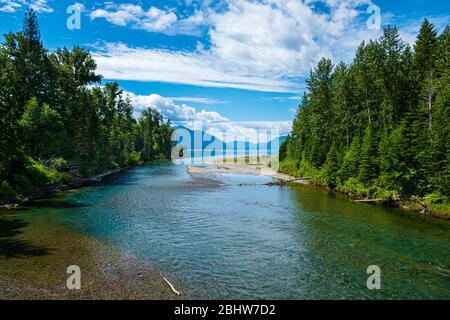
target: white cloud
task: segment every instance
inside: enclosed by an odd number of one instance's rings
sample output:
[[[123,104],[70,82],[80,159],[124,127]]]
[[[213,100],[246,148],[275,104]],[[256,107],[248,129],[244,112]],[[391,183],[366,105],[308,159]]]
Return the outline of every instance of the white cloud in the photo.
[[[54,11],[51,7],[47,4],[48,0],[36,0],[34,1],[28,1],[28,3],[29,7],[37,12],[39,12],[50,13]]]
[[[3,12],[12,13],[16,11],[16,9],[21,7],[21,4],[17,3],[18,2],[4,0],[0,0],[0,12]]]
[[[31,1],[23,0],[16,0],[12,1],[8,0],[0,0],[0,12],[12,13],[16,12],[16,10],[20,9],[23,7],[29,7],[37,12],[50,13],[54,11],[48,4],[49,0],[35,0]]]
[[[258,132],[261,140],[261,132],[267,131],[268,133],[272,129],[280,135],[286,135],[291,131],[292,125],[292,121],[263,121],[241,122],[231,121],[217,112],[212,111],[200,110],[185,104],[176,104],[172,99],[163,97],[157,94],[143,95],[137,95],[130,92],[126,92],[130,98],[138,114],[150,107],[159,111],[166,119],[170,119],[174,125],[181,125],[194,130],[194,122],[201,122],[203,130],[222,139],[227,142],[238,140],[244,141],[246,138],[251,142],[257,142]],[[277,136],[265,136],[269,141]]]
[[[140,5],[128,4],[114,4],[110,3],[103,9],[98,9],[91,12],[90,15],[91,21],[99,18],[103,18],[112,23],[119,26],[124,26],[131,25],[133,28],[145,30],[151,32],[161,32],[166,30],[172,26],[177,21],[177,17],[175,13],[169,10],[162,10],[152,6],[148,10],[144,10]]]
[[[219,104],[225,103],[225,101],[204,97],[170,97],[166,98],[176,102],[180,101],[181,102],[191,102],[195,103],[208,105]]]
[[[123,44],[107,44],[104,50],[95,53],[99,68],[106,78],[120,80],[158,81],[215,87],[224,87],[263,91],[286,92],[300,92],[299,79],[305,76],[321,57],[325,56],[331,58],[335,61],[351,59],[355,49],[360,42],[378,36],[381,32],[367,30],[364,18],[369,0],[325,0],[321,1],[328,7],[327,13],[317,11],[313,6],[319,1],[277,0],[228,0],[226,9],[217,11],[203,8],[195,11],[190,17],[179,19],[173,19],[172,25],[165,24],[166,28],[163,32],[175,32],[194,28],[198,25],[208,25],[208,50],[199,42],[196,52],[168,51],[144,48],[132,48]],[[118,25],[129,25],[140,28],[147,12],[139,6],[123,7],[114,6],[115,10],[107,9],[100,9],[93,12],[90,16],[98,17],[102,16]]]
[[[103,74],[106,79],[125,80],[150,81],[177,83],[211,87],[225,87],[252,90],[287,92],[296,91],[295,84],[287,80],[242,73],[234,67],[229,65],[224,61],[219,60],[214,55],[207,51],[199,52],[172,52],[165,50],[138,48],[131,48],[124,44],[103,44],[102,48],[92,53],[98,65],[99,73]]]

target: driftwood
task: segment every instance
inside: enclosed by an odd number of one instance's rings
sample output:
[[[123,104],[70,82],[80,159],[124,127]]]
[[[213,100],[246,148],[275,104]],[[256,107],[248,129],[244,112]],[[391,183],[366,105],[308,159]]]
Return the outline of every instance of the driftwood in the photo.
[[[160,273],[161,276],[170,287],[173,292],[177,295],[179,295],[177,296],[181,295],[181,292],[177,291],[171,283]]]
[[[282,186],[286,184],[295,182],[300,181],[307,181],[307,179],[301,178],[295,178],[291,179],[286,179],[288,180],[283,179],[279,179],[279,180],[275,182],[270,182],[263,185],[272,186]]]

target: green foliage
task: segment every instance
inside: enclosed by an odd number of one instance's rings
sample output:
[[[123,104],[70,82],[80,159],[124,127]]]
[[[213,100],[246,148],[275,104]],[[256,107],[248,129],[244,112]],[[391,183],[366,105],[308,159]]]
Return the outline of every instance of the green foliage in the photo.
[[[11,186],[9,182],[5,180],[3,180],[0,185],[0,204],[3,204],[8,202],[9,201],[13,201],[17,200],[17,195],[15,191]]]
[[[426,195],[424,198],[424,203],[429,205],[436,204],[442,204],[449,203],[449,198],[444,195],[438,192],[437,192]]]
[[[22,130],[23,142],[28,154],[35,157],[47,159],[57,154],[61,148],[65,134],[62,120],[58,112],[52,109],[46,104],[40,106],[38,103],[36,98],[32,98],[26,105],[22,117],[19,122],[19,124]]]
[[[150,108],[139,119],[135,119],[130,98],[122,92],[118,83],[108,83],[101,87],[92,86],[102,79],[101,75],[96,74],[96,63],[88,51],[76,45],[73,49],[62,48],[50,53],[42,44],[36,13],[30,9],[25,15],[23,32],[6,34],[4,43],[0,44],[0,181],[6,181],[3,185],[0,199],[12,200],[25,196],[39,187],[65,182],[70,179],[68,160],[77,166],[81,175],[87,176],[126,165],[136,165],[143,160],[166,159],[170,157],[172,146],[171,136],[173,131],[169,122],[164,120],[159,112]]]
[[[66,181],[68,177],[66,174],[61,173],[54,169],[47,168],[42,164],[28,157],[28,162],[25,166],[25,173],[28,178],[33,186],[40,187],[61,183]]]
[[[325,162],[321,170],[321,177],[322,175],[321,181],[325,181],[327,185],[333,188],[338,184],[339,180],[338,176],[338,172],[341,166],[341,152],[338,148],[336,144],[333,144],[329,151]]]
[[[132,151],[128,158],[126,162],[127,165],[132,165],[130,166],[136,165],[142,162],[141,155],[141,153],[136,151]]]
[[[367,128],[364,136],[363,143],[361,149],[361,156],[360,154],[361,161],[359,169],[359,173],[358,177],[360,181],[369,184],[376,178],[378,173],[377,150],[377,142],[371,124]]]
[[[334,67],[329,60],[323,58],[311,72],[307,84],[307,91],[303,97],[293,124],[293,130],[280,151],[282,158],[280,170],[295,176],[311,178],[314,182],[332,187],[355,196],[386,200],[394,200],[429,195],[429,201],[449,201],[450,191],[450,26],[439,36],[431,23],[425,19],[413,49],[400,39],[398,30],[393,27],[385,28],[382,38],[359,45],[353,64],[347,65],[342,63]],[[434,207],[443,203],[433,203]]]
[[[280,162],[279,168],[279,172],[284,173],[291,175],[295,177],[299,177],[297,164],[295,160],[289,159],[284,159],[284,160]]]
[[[339,185],[336,189],[342,192],[354,195],[355,197],[360,198],[368,195],[369,192],[367,187],[356,178],[352,177],[345,181],[344,185]]]
[[[361,142],[359,137],[355,137],[351,144],[350,148],[347,151],[344,156],[342,165],[338,172],[338,174],[340,181],[346,181],[350,178],[355,176],[358,171],[360,162],[361,146]]]
[[[67,172],[69,169],[69,165],[67,161],[63,158],[61,157],[56,158],[52,159],[51,164],[54,169],[60,172]]]

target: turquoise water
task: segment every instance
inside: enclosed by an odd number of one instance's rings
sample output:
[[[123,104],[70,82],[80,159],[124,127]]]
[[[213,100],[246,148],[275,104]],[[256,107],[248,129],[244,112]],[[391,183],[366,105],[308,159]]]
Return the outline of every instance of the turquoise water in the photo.
[[[157,163],[143,166],[111,178],[99,185],[70,192],[41,207],[26,211],[24,215],[41,216],[112,244],[153,265],[170,278],[177,288],[191,298],[228,299],[381,299],[421,299],[450,298],[450,223],[407,213],[351,202],[347,198],[308,186],[269,187],[264,185],[270,178],[260,176],[201,173],[190,176],[183,167],[167,163]],[[366,286],[368,265],[378,265],[381,269],[381,291],[370,291]]]

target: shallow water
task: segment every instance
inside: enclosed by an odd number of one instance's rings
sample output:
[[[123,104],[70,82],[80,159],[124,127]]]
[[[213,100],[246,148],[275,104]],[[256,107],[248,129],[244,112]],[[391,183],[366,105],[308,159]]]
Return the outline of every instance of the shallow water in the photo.
[[[20,213],[26,219],[45,218],[112,244],[154,265],[171,279],[177,288],[191,298],[232,299],[272,298],[277,299],[417,299],[450,298],[450,223],[395,210],[351,202],[347,198],[308,186],[271,187],[262,185],[272,180],[266,177],[246,175],[223,175],[204,173],[189,176],[184,167],[166,163],[154,163],[137,168],[109,179],[100,185],[69,192],[40,206]],[[378,265],[381,269],[381,290],[373,291],[366,289],[367,269],[368,265]]]

